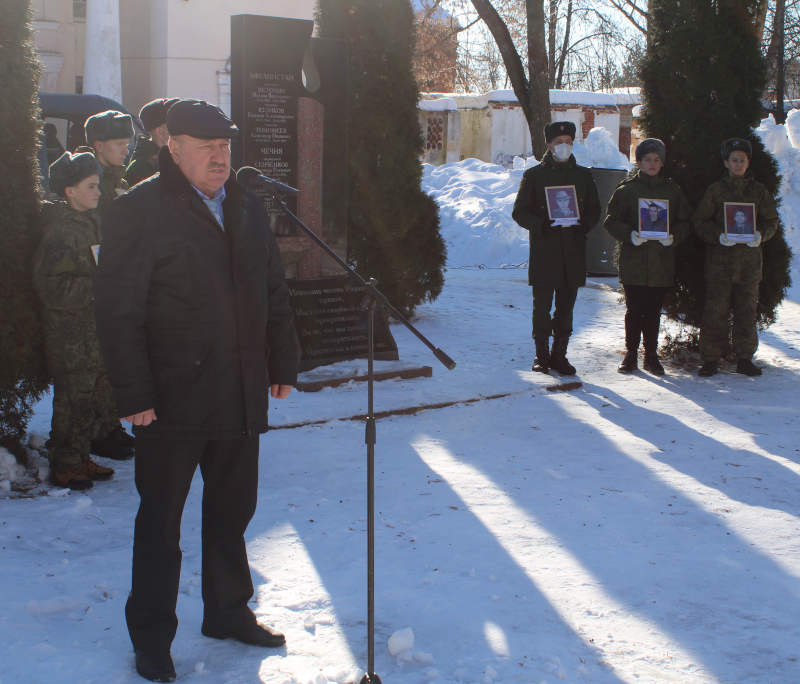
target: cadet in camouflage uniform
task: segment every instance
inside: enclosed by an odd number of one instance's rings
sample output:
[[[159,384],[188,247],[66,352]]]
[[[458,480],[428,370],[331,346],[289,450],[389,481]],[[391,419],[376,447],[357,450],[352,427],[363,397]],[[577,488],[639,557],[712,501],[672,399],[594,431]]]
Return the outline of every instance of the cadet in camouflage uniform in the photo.
[[[50,167],[50,188],[65,200],[46,205],[45,215],[49,220],[33,262],[34,285],[43,303],[43,330],[47,365],[54,382],[53,414],[50,437],[48,444],[52,483],[73,489],[87,489],[97,480],[109,480],[115,471],[95,464],[90,457],[91,439],[104,438],[115,429],[122,429],[117,417],[112,392],[107,380],[95,327],[93,307],[93,284],[96,265],[94,252],[100,241],[99,219],[93,210],[99,198],[100,163],[89,153],[72,155],[67,152]]]
[[[172,105],[179,101],[179,97],[171,99],[157,99],[147,104],[141,109],[139,117],[149,136],[138,136],[132,159],[125,172],[125,179],[130,187],[131,187],[159,172],[158,155],[161,148],[167,144],[169,138],[169,134],[166,122],[167,114]]]
[[[546,373],[552,368],[562,375],[571,375],[576,372],[565,356],[573,326],[573,309],[579,287],[585,286],[586,276],[586,259],[585,244],[588,233],[599,220],[601,209],[596,185],[589,169],[578,166],[571,151],[577,127],[569,121],[551,122],[545,126],[545,137],[548,148],[540,164],[524,172],[512,212],[513,219],[530,234],[529,283],[532,287],[533,301],[532,323],[536,352],[533,370]],[[551,186],[575,186],[580,222],[575,225],[560,225],[558,220],[551,220],[548,210],[546,189]],[[548,349],[550,335],[554,337],[552,350]],[[550,312],[555,298],[555,309],[551,318]]]
[[[91,116],[85,123],[85,133],[89,148],[78,148],[78,152],[91,151],[101,165],[103,173],[100,183],[101,196],[97,209],[98,216],[102,217],[109,204],[120,195],[128,191],[129,186],[124,177],[125,171],[124,162],[128,153],[127,145],[134,133],[131,116],[111,110]]]
[[[718,361],[727,348],[730,328],[729,315],[733,311],[732,343],[737,359],[736,372],[758,377],[763,372],[751,362],[758,346],[757,325],[757,307],[762,270],[762,251],[759,244],[775,235],[778,225],[778,215],[775,202],[765,186],[755,181],[752,173],[748,170],[753,148],[747,140],[732,138],[722,144],[721,152],[726,171],[722,179],[709,187],[695,212],[693,219],[696,233],[705,243],[705,264],[706,297],[700,328],[700,350],[703,364],[698,374],[707,377],[716,374]],[[750,242],[737,242],[727,239],[725,231],[725,202],[754,204],[756,209],[756,228],[754,240]]]
[[[644,340],[644,369],[656,375],[665,374],[657,353],[661,310],[669,288],[675,285],[675,246],[687,238],[693,229],[689,204],[680,187],[672,181],[660,176],[666,152],[663,142],[657,139],[646,139],[637,146],[635,153],[638,168],[619,184],[609,202],[604,226],[619,243],[616,254],[619,271],[619,280],[624,289],[626,305],[625,323],[626,355],[618,368],[618,372],[627,373],[637,370],[640,339]],[[670,235],[664,239],[647,239],[640,236],[640,199],[654,200],[668,207],[668,225],[664,226],[662,217],[657,219],[656,228],[662,230],[667,229]],[[648,218],[642,226],[651,226],[652,219]]]

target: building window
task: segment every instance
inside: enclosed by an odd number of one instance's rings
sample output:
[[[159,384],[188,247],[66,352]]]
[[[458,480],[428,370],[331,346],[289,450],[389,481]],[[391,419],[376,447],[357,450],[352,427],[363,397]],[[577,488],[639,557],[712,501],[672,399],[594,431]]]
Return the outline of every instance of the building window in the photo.
[[[83,76],[76,76],[75,79],[75,93],[78,94],[83,94]]]
[[[86,12],[87,0],[73,0],[73,20],[85,21],[86,17]]]

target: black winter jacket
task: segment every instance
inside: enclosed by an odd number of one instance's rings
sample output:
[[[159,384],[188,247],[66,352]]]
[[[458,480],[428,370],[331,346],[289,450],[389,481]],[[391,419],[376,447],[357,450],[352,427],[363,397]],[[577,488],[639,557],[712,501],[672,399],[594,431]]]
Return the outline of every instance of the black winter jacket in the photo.
[[[233,438],[266,431],[269,384],[296,385],[299,351],[280,254],[261,200],[256,194],[239,186],[232,173],[225,185],[226,195],[223,205],[224,231],[174,162],[166,147],[159,153],[160,174],[143,182],[113,203],[103,217],[100,256],[95,281],[95,310],[97,330],[120,418],[155,408],[157,419],[148,426],[133,428],[137,436],[192,437],[211,439]]]

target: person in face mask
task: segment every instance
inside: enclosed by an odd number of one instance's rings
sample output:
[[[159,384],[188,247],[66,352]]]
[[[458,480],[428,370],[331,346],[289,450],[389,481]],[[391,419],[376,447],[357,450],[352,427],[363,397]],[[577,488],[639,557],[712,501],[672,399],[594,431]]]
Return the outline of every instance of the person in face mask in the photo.
[[[548,150],[539,164],[524,172],[512,212],[513,219],[530,233],[529,283],[533,288],[533,332],[536,354],[532,370],[547,373],[552,368],[562,375],[573,375],[576,371],[565,356],[573,327],[573,309],[579,287],[585,286],[586,274],[585,243],[589,232],[599,221],[601,209],[597,188],[590,170],[577,165],[572,152],[576,128],[571,121],[560,121],[547,124],[544,129]],[[577,222],[566,225],[547,209],[547,188],[573,185],[577,202]],[[553,341],[551,349],[549,339],[552,335]]]

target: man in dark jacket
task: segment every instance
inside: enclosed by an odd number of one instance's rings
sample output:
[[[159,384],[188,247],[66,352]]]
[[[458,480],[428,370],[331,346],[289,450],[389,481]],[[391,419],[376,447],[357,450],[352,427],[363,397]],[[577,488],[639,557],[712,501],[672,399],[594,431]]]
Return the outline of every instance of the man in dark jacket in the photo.
[[[551,367],[562,375],[573,375],[576,371],[566,358],[569,338],[572,332],[573,310],[578,288],[585,285],[586,269],[585,243],[589,232],[599,220],[601,209],[596,185],[589,169],[578,166],[572,152],[576,128],[572,122],[560,121],[545,125],[545,136],[548,148],[540,164],[527,170],[523,175],[512,213],[513,219],[530,233],[529,283],[533,289],[533,335],[537,352],[532,370],[547,373]],[[580,221],[574,225],[564,225],[560,220],[551,220],[547,205],[547,187],[575,186]],[[553,349],[549,350],[549,337],[553,334]],[[555,298],[555,309],[552,318],[550,313]]]
[[[131,187],[148,178],[158,172],[158,152],[168,143],[169,133],[166,122],[168,113],[172,105],[179,101],[179,98],[167,99],[161,98],[147,104],[141,109],[139,117],[148,135],[138,136],[132,158],[125,172],[125,180]]]
[[[180,519],[196,466],[203,472],[203,635],[219,639],[231,638],[257,646],[282,646],[284,635],[258,623],[247,603],[254,593],[243,535],[256,508],[259,436],[267,430],[268,385],[272,398],[287,398],[296,381],[299,352],[280,255],[261,199],[238,185],[230,168],[230,141],[239,131],[220,109],[203,101],[181,100],[169,112],[170,143],[159,152],[160,174],[141,183],[111,206],[102,222],[103,238],[96,281],[95,304],[98,333],[120,415],[133,423],[137,438],[136,483],[141,499],[135,527],[132,584],[125,613],[140,675],[153,681],[173,681],[175,673],[169,649],[177,628],[176,605],[180,573]]]

